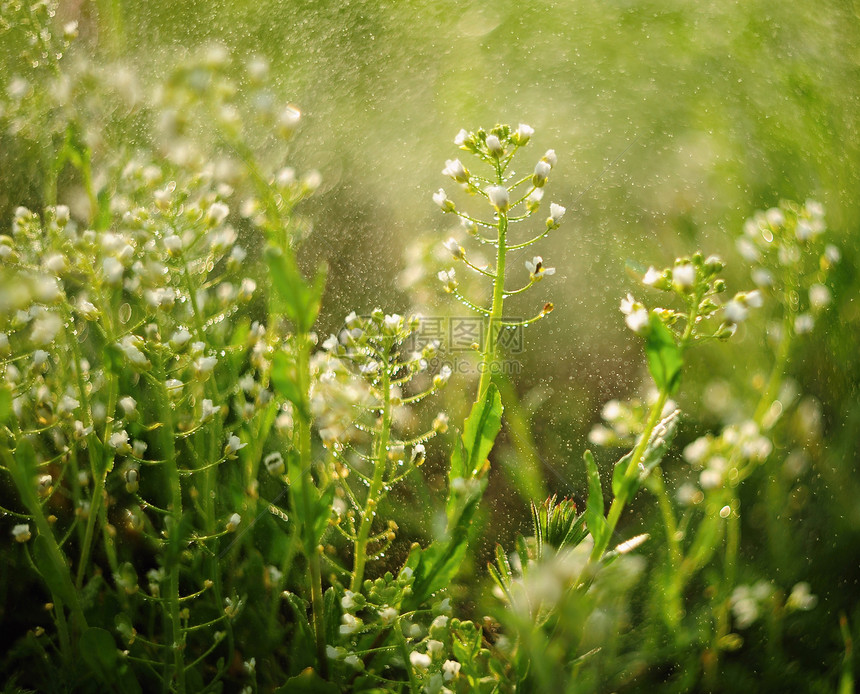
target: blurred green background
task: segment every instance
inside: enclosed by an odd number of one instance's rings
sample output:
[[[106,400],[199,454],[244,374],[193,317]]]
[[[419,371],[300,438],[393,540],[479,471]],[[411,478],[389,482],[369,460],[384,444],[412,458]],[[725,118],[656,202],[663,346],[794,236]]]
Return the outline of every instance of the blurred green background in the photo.
[[[560,155],[545,197],[568,207],[563,226],[537,248],[556,273],[510,310],[530,316],[551,299],[557,310],[527,332],[522,372],[513,382],[533,435],[547,488],[582,498],[581,454],[603,401],[642,394],[646,376],[639,342],[625,329],[617,304],[627,290],[648,297],[625,272],[626,261],[663,266],[698,249],[724,256],[731,292],[751,286],[746,265],[733,246],[746,217],[785,198],[821,200],[843,260],[834,276],[834,305],[795,354],[789,369],[800,390],[815,396],[822,412],[822,439],[811,449],[813,466],[793,493],[791,544],[775,562],[784,583],[806,577],[821,598],[820,627],[827,634],[820,648],[831,654],[839,650],[836,613],[844,609],[857,624],[856,582],[860,577],[860,486],[858,482],[860,289],[857,272],[860,166],[860,20],[855,2],[695,2],[691,0],[531,2],[327,1],[254,0],[111,2],[61,2],[57,20],[78,19],[81,37],[74,51],[102,62],[130,64],[144,82],[159,80],[179,61],[218,42],[241,62],[256,55],[267,58],[282,94],[304,113],[289,161],[300,170],[319,169],[324,182],[318,195],[304,207],[315,227],[300,256],[309,268],[322,257],[331,267],[321,328],[332,331],[349,310],[407,311],[418,304],[425,313],[457,311],[435,286],[435,273],[451,263],[444,253],[422,269],[416,265],[416,244],[445,241],[453,224],[430,200],[436,188],[453,186],[440,173],[446,159],[460,155],[452,141],[458,130],[524,122],[537,130],[521,164],[524,174],[548,147]],[[750,322],[731,343],[699,349],[685,375],[686,440],[718,421],[700,396],[709,381],[723,378],[735,395],[749,394],[769,362],[763,322]],[[7,225],[15,205],[39,200],[38,156],[6,140],[0,155],[0,216]],[[489,505],[496,539],[507,541],[526,525],[525,504],[502,475],[495,476]],[[516,472],[527,464],[509,436],[495,452],[503,467]],[[749,531],[748,559],[767,551]],[[522,255],[513,265],[525,278]]]

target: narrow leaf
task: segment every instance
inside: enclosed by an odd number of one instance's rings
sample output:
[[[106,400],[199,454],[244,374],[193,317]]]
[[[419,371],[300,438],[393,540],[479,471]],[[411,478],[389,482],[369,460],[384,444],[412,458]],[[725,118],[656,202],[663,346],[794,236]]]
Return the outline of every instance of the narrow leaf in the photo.
[[[646,342],[645,349],[649,370],[655,383],[659,390],[668,390],[671,394],[676,391],[680,383],[680,379],[683,362],[682,351],[675,341],[673,334],[657,316],[651,314],[650,321],[650,329]]]
[[[586,524],[596,544],[600,544],[603,537],[608,530],[607,522],[604,516],[604,504],[603,493],[598,468],[590,450],[585,450],[584,457],[588,481],[588,496],[585,514]]]

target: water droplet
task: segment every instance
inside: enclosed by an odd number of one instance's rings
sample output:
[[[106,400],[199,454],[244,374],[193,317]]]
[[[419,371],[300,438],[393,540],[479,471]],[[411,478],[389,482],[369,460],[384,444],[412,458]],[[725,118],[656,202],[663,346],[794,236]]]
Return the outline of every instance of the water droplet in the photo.
[[[120,308],[118,313],[119,319],[122,324],[127,324],[131,317],[132,313],[132,308],[129,303],[125,302]]]

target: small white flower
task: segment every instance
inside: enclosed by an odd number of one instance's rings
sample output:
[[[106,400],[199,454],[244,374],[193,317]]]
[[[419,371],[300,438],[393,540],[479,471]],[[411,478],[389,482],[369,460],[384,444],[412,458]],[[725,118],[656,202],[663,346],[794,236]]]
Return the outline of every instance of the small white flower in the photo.
[[[546,275],[553,275],[555,272],[555,268],[547,268],[543,266],[543,262],[541,256],[536,256],[530,261],[525,261],[525,266],[530,274],[530,279],[533,281],[539,281]]]
[[[450,237],[444,244],[444,247],[452,254],[455,259],[463,259],[464,257],[465,250],[460,244],[454,237]]]
[[[551,203],[550,208],[550,215],[546,223],[548,228],[554,229],[559,228],[560,222],[566,211],[566,208],[555,203]]]
[[[362,660],[355,654],[351,654],[346,656],[343,660],[344,664],[348,665],[356,669],[363,669],[364,665]]]
[[[444,645],[442,642],[434,639],[429,639],[426,644],[427,652],[431,657],[437,654],[442,652]]]
[[[247,443],[242,443],[238,436],[231,434],[228,439],[227,443],[225,445],[225,454],[227,458],[235,458],[238,451],[247,446]]]
[[[727,303],[724,308],[724,313],[726,320],[732,323],[738,323],[742,322],[747,318],[749,311],[745,303],[736,297],[728,302]]]
[[[520,123],[514,134],[513,138],[516,144],[520,146],[525,146],[528,142],[534,133],[534,129],[529,125]]]
[[[470,139],[470,135],[465,129],[461,129],[457,134],[454,139],[454,144],[459,147],[463,147],[466,142]]]
[[[30,339],[35,345],[42,346],[50,344],[56,337],[62,327],[63,323],[59,315],[51,311],[45,311],[36,317],[32,324]]]
[[[662,277],[662,273],[658,271],[651,265],[646,272],[642,279],[642,283],[647,286],[654,286]]]
[[[9,339],[7,333],[0,333],[0,356],[6,357],[11,354],[11,347]]]
[[[485,189],[485,190],[490,202],[499,213],[507,211],[510,203],[508,189],[502,186],[491,186]]]
[[[410,662],[413,667],[423,670],[426,670],[430,665],[432,661],[431,657],[426,654],[415,651],[412,651],[409,656]]]
[[[749,307],[754,308],[760,308],[763,304],[763,298],[761,292],[757,290],[753,290],[746,293],[746,303]]]
[[[264,457],[263,461],[266,468],[269,473],[276,476],[281,474],[285,471],[285,466],[282,454],[276,451],[270,453]]]
[[[220,406],[214,406],[212,399],[203,399],[201,406],[201,423],[205,423],[220,413],[221,409]]]
[[[133,449],[129,443],[129,434],[124,429],[111,434],[108,442],[110,446],[116,450],[118,454],[125,455],[131,454]]]
[[[548,163],[551,168],[554,168],[557,164],[557,156],[554,150],[551,149],[546,151],[542,159],[544,161]]]
[[[504,150],[498,137],[494,135],[487,135],[486,141],[487,149],[491,156],[498,158],[502,157],[504,154]]]
[[[53,273],[58,274],[65,272],[68,266],[65,256],[59,253],[55,253],[46,257],[43,261],[43,267],[47,270]]]
[[[205,218],[206,223],[211,227],[218,226],[225,220],[229,213],[229,208],[224,202],[214,202],[209,208],[206,213]]]
[[[449,176],[459,183],[465,183],[469,180],[470,176],[469,172],[458,158],[451,160],[446,160],[446,165],[442,172],[443,175]]]
[[[137,416],[137,402],[132,396],[124,396],[119,399],[118,404],[126,418],[133,418]]]
[[[693,287],[696,277],[696,271],[694,266],[690,263],[682,263],[675,266],[672,271],[672,283],[676,290],[681,291],[688,291]]]
[[[542,159],[536,164],[532,178],[532,185],[536,188],[541,188],[546,184],[551,168],[550,164]]]
[[[778,208],[772,208],[766,211],[765,216],[769,224],[774,227],[778,227],[783,226],[785,222],[785,218],[783,212]]]
[[[60,400],[57,410],[59,414],[63,415],[72,413],[80,406],[80,402],[74,398],[66,394]]]
[[[257,288],[256,282],[252,279],[247,277],[242,280],[239,291],[236,298],[241,302],[249,302]]]
[[[238,528],[241,523],[241,516],[237,513],[233,513],[228,520],[226,524],[226,528],[227,532],[234,532]]]
[[[444,213],[452,212],[456,210],[454,203],[448,197],[444,189],[440,188],[433,196],[433,200],[440,208]]]
[[[535,188],[527,197],[525,201],[526,208],[528,212],[533,213],[538,210],[544,194],[544,188]]]
[[[378,613],[383,623],[387,625],[390,624],[398,617],[399,613],[397,609],[388,605],[387,607],[379,610]]]
[[[795,319],[794,328],[797,335],[810,333],[814,327],[814,319],[810,313],[804,313],[798,315]]]
[[[646,308],[641,304],[635,301],[631,294],[628,294],[626,298],[621,300],[620,309],[625,316],[625,321],[629,329],[638,334],[643,334],[647,329],[649,322],[649,314]]]
[[[830,290],[823,284],[816,283],[811,286],[809,290],[809,297],[810,305],[813,310],[819,310],[829,305],[832,300],[832,296]]]
[[[217,364],[217,358],[214,356],[206,356],[197,358],[193,365],[195,376],[198,380],[205,380],[213,372],[215,367]]]
[[[108,285],[116,287],[121,284],[124,271],[124,266],[114,257],[110,256],[103,259],[102,264],[102,271],[105,281]]]
[[[450,660],[446,660],[442,666],[443,679],[447,682],[457,677],[460,671],[461,665],[458,661]]]
[[[171,257],[176,257],[181,253],[183,246],[182,238],[175,234],[171,234],[164,237],[163,242],[166,250]]]
[[[453,268],[446,271],[440,271],[437,275],[438,279],[445,285],[445,291],[450,293],[456,290],[458,283],[455,277],[455,271]]]
[[[81,298],[78,302],[78,311],[86,320],[93,321],[98,319],[100,313],[93,303],[85,299]]]
[[[362,620],[347,612],[342,615],[342,623],[339,628],[340,635],[349,635],[354,633],[360,629],[363,625]]]
[[[448,364],[442,366],[438,374],[435,375],[433,381],[435,387],[441,387],[445,385],[450,379],[452,373],[452,369]]]
[[[16,542],[23,543],[27,542],[31,537],[31,532],[28,524],[18,524],[14,526],[11,532]]]
[[[818,598],[811,593],[809,583],[805,582],[799,582],[793,588],[786,602],[786,607],[790,610],[796,610],[807,611],[813,609],[818,602]]]
[[[760,267],[752,269],[751,277],[754,284],[758,287],[771,287],[773,284],[773,276],[769,271]]]

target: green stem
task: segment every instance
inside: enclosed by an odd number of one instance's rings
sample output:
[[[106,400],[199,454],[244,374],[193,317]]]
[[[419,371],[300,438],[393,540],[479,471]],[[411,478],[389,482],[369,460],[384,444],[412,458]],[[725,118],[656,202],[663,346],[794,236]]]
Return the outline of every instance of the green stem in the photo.
[[[185,692],[184,642],[180,614],[179,572],[180,568],[179,536],[182,519],[182,492],[175,445],[173,415],[168,393],[165,385],[166,377],[163,361],[159,356],[157,363],[156,401],[162,426],[159,429],[162,449],[163,467],[166,473],[169,492],[169,506],[171,525],[168,541],[172,546],[168,569],[168,592],[165,602],[169,627],[170,649],[173,654],[173,672],[169,680],[175,680],[177,691],[181,694]]]
[[[498,216],[498,227],[497,258],[493,289],[493,296],[480,368],[480,377],[476,399],[479,403],[489,387],[492,377],[492,373],[496,360],[496,349],[499,332],[502,328],[501,324],[503,312],[506,259],[506,236],[508,225],[507,213],[499,211]],[[497,180],[498,185],[504,185],[501,167],[497,162],[496,166]]]
[[[367,545],[383,485],[386,460],[391,421],[390,390],[390,376],[387,366],[387,353],[383,356],[382,381],[381,387],[383,395],[382,416],[382,423],[376,443],[376,450],[374,456],[374,471],[355,544],[354,570],[351,585],[351,590],[359,593],[363,581],[364,571],[367,558]]]
[[[301,519],[305,551],[309,565],[312,612],[318,663],[322,676],[327,677],[328,664],[326,653],[324,606],[322,587],[321,564],[318,548],[318,538],[313,534],[314,524],[311,518]],[[301,468],[304,479],[301,484],[302,505],[306,509],[314,508],[311,498],[311,490],[314,486],[312,470],[311,425],[307,412],[308,405],[300,408],[296,420],[296,427]],[[310,339],[308,333],[298,332],[296,336],[297,346],[297,377],[299,381],[299,388],[305,402],[309,403],[310,377]]]

